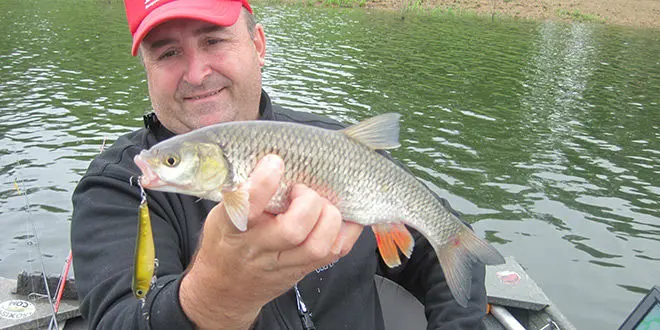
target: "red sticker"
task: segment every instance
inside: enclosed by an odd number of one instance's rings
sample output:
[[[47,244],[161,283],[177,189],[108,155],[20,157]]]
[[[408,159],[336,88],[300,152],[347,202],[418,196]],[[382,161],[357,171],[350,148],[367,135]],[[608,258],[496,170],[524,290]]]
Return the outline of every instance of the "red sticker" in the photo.
[[[521,279],[520,275],[518,273],[511,271],[501,271],[496,273],[497,276],[503,284],[514,285],[519,283]]]

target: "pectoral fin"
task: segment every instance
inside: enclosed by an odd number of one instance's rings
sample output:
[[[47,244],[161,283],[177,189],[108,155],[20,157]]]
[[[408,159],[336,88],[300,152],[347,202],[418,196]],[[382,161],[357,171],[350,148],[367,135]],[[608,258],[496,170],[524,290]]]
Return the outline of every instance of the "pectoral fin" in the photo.
[[[222,197],[225,209],[230,219],[237,229],[241,231],[246,231],[247,227],[249,208],[249,194],[247,189],[242,188],[232,191],[223,191]]]
[[[391,268],[401,265],[401,262],[398,251],[399,249],[406,257],[410,258],[414,247],[414,241],[408,229],[402,223],[388,223],[384,224],[378,224],[372,225],[372,229],[375,235],[380,254],[387,266]]]

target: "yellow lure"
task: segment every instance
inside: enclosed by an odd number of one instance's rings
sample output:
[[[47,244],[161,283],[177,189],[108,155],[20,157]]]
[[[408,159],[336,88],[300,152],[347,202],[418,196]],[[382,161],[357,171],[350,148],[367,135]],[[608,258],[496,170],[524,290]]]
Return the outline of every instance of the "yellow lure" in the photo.
[[[155,280],[155,270],[157,266],[157,260],[155,257],[155,248],[148,206],[146,199],[146,194],[142,190],[142,200],[139,206],[138,219],[138,229],[134,259],[134,270],[132,284],[132,290],[136,298],[141,299],[145,298],[152,284]]]

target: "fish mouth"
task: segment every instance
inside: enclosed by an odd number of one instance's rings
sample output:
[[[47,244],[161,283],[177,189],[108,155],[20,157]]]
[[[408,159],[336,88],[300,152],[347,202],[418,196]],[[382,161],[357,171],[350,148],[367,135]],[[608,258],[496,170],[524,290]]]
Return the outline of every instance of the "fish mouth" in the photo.
[[[166,183],[162,181],[158,174],[154,172],[148,162],[142,157],[143,151],[134,157],[134,161],[142,173],[139,180],[140,185],[145,188],[156,188],[164,186]]]

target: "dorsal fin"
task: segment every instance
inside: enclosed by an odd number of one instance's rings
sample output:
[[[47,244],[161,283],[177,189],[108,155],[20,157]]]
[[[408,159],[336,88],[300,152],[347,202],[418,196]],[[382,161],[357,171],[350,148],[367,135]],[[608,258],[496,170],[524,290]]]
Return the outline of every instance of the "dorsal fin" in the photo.
[[[354,125],[346,128],[340,131],[350,137],[374,149],[390,149],[400,147],[399,138],[399,120],[401,115],[397,113],[387,113],[373,117]]]

